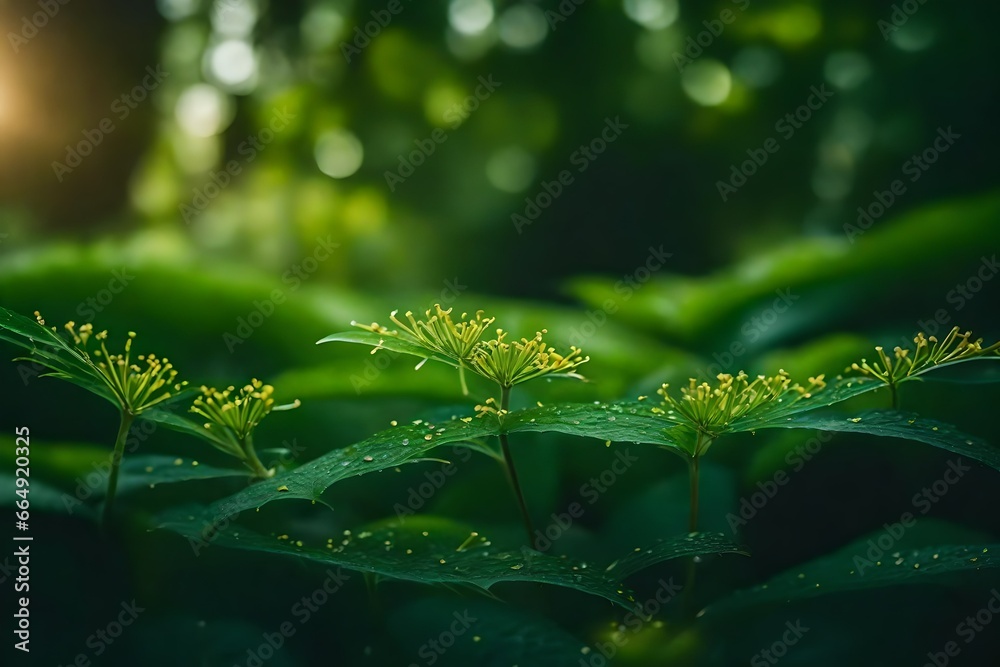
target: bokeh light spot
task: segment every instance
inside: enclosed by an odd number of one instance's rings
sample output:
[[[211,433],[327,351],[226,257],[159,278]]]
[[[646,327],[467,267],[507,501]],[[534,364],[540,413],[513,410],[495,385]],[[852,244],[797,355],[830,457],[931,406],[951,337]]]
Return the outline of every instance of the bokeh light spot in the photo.
[[[317,164],[321,172],[333,178],[345,178],[354,174],[360,167],[363,161],[364,154],[363,147],[359,139],[352,133],[346,130],[338,129],[323,133],[317,140],[314,153]]]
[[[548,24],[542,11],[537,6],[526,4],[519,4],[511,7],[502,14],[498,22],[500,40],[509,47],[522,50],[528,50],[536,47],[544,41],[548,31]]]
[[[184,90],[179,97],[175,106],[175,117],[180,127],[189,134],[199,137],[207,137],[217,134],[225,129],[233,119],[234,109],[229,97],[210,84],[196,84]]]
[[[709,59],[702,59],[693,63],[686,68],[682,74],[681,81],[684,92],[694,101],[703,106],[716,106],[721,104],[728,98],[732,88],[732,78],[729,70],[723,63]]]
[[[526,190],[534,181],[536,170],[536,162],[533,156],[522,148],[515,146],[499,149],[491,155],[486,164],[485,170],[488,181],[497,189],[509,193],[517,193]]]
[[[655,30],[662,29],[671,25],[676,21],[679,15],[679,4],[677,0],[623,0],[625,14],[636,23],[648,29]]]
[[[254,79],[257,69],[257,63],[253,48],[248,42],[236,39],[231,39],[220,42],[209,51],[208,57],[209,71],[212,77],[224,87],[232,89],[242,89]]]
[[[477,34],[487,29],[494,20],[494,8],[491,0],[451,0],[448,11],[449,23],[452,28],[460,33],[471,35]]]

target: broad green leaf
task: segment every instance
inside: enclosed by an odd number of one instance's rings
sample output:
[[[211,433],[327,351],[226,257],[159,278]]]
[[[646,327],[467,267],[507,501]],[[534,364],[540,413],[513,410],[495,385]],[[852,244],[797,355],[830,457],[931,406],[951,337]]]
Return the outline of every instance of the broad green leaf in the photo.
[[[601,568],[529,550],[515,551],[498,549],[484,536],[457,522],[444,518],[428,516],[409,517],[406,521],[388,520],[360,528],[344,535],[331,536],[326,543],[306,544],[293,535],[276,537],[257,534],[243,528],[213,531],[218,520],[210,511],[176,512],[164,518],[159,527],[177,532],[198,544],[223,546],[293,556],[351,570],[376,574],[388,578],[432,584],[470,585],[486,590],[498,583],[515,582],[535,582],[567,587],[602,597],[628,609],[633,601],[633,596]]]
[[[959,431],[952,425],[921,417],[915,414],[892,411],[868,411],[854,417],[799,415],[787,418],[783,421],[774,421],[740,429],[745,431],[754,428],[799,428],[829,431],[859,433],[917,441],[964,456],[1000,470],[1000,447],[993,446],[981,439]]]
[[[228,477],[249,477],[250,473],[248,469],[227,468],[205,464],[196,460],[157,454],[148,455],[129,455],[122,460],[118,488],[120,494],[154,487],[158,485],[185,481],[213,479]],[[103,486],[95,491],[95,495],[103,495],[106,490]]]
[[[699,615],[710,616],[725,614],[752,606],[771,603],[787,602],[837,593],[909,584],[924,584],[946,575],[977,572],[1000,567],[1000,544],[947,545],[894,550],[872,560],[866,555],[872,548],[868,542],[860,540],[830,555],[820,558],[778,575],[765,583],[736,593],[707,607]]]
[[[328,538],[324,543],[308,544],[294,535],[266,536],[255,533],[242,526],[222,529],[222,519],[209,508],[173,510],[163,517],[158,527],[180,533],[200,549],[209,544],[293,556],[390,578],[433,584],[470,585],[486,590],[500,582],[537,582],[570,588],[602,597],[627,609],[635,605],[635,596],[620,583],[624,577],[650,565],[684,556],[720,553],[743,553],[721,535],[694,534],[661,542],[646,550],[624,556],[609,566],[573,561],[563,556],[552,556],[526,548],[515,550],[499,548],[487,537],[458,522],[442,517],[419,515],[402,520],[385,520]]]
[[[340,480],[390,468],[424,458],[431,450],[444,445],[497,434],[497,426],[495,420],[473,419],[469,421],[453,420],[435,425],[419,420],[414,424],[397,426],[378,433],[357,444],[330,452],[289,471],[253,485],[241,492],[214,505],[217,514],[225,516],[248,509],[257,508],[271,501],[296,498],[318,501],[325,490]]]
[[[618,578],[623,579],[643,569],[664,561],[682,557],[706,554],[731,554],[750,555],[744,549],[722,534],[714,533],[691,533],[686,535],[659,540],[650,547],[636,547],[634,551],[618,559],[607,567],[607,572]]]
[[[74,348],[55,332],[34,320],[0,306],[0,339],[21,347],[32,353],[30,357],[19,357],[14,360],[36,365],[30,370],[38,372],[41,377],[56,377],[66,380],[96,394],[117,405],[115,398],[103,378],[89,362]]]
[[[555,432],[618,442],[630,442],[660,445],[678,453],[682,453],[680,441],[671,431],[676,425],[651,412],[648,405],[642,402],[632,403],[599,403],[555,404],[511,413],[504,419],[504,428],[508,433],[521,432]]]
[[[334,450],[295,469],[257,484],[217,504],[217,511],[233,513],[261,506],[274,500],[303,499],[318,501],[325,490],[340,480],[390,468],[424,458],[434,449],[446,444],[474,441],[499,434],[501,427],[493,417],[466,417],[433,423],[418,420],[412,424],[395,426],[347,448]],[[642,405],[592,404],[564,404],[541,407],[512,413],[505,417],[503,428],[509,433],[524,432],[555,432],[621,442],[643,442],[660,445],[679,453],[680,449],[666,431],[673,425],[649,413]],[[483,446],[472,444],[477,450]]]
[[[802,398],[790,403],[773,401],[765,404],[731,423],[726,432],[745,432],[767,427],[773,424],[778,424],[792,416],[806,413],[838,404],[866,393],[886,388],[885,384],[877,379],[865,377],[852,377],[850,378],[838,378],[829,383],[825,389],[816,392],[809,398]]]

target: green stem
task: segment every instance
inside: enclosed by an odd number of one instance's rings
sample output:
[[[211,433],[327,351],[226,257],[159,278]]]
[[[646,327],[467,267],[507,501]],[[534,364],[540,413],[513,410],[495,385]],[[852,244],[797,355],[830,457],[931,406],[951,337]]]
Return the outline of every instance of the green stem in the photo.
[[[690,495],[688,531],[695,532],[698,530],[699,498],[699,457],[696,455],[688,460]]]
[[[891,395],[891,408],[896,411],[899,407],[899,397],[897,385],[894,382],[889,384]]]
[[[458,368],[460,383],[463,396],[468,396],[469,392],[468,387],[466,381],[464,370],[464,364],[459,360]]]
[[[528,544],[531,548],[535,548],[534,528],[526,504],[523,493],[509,447],[508,438],[506,432],[502,430],[499,436],[505,464],[509,479],[520,508],[528,540]],[[505,412],[509,409],[510,387],[501,387],[501,411]]]
[[[120,427],[116,440],[111,464],[111,468],[101,521],[103,526],[107,526],[109,522],[116,492],[120,465],[123,456],[128,434],[135,417],[132,413],[124,409],[121,413]]]
[[[271,476],[270,471],[263,465],[255,451],[252,440],[252,436],[248,434],[245,439],[243,444],[243,448],[246,458],[246,462],[257,477],[263,478],[267,478]]]
[[[698,530],[699,500],[699,474],[700,448],[703,441],[699,433],[694,455],[688,459],[689,483],[689,517],[688,529],[692,534]],[[696,575],[696,556],[688,560],[685,580],[684,593],[682,597],[682,605],[688,612],[693,613],[695,600],[694,595],[694,590]]]

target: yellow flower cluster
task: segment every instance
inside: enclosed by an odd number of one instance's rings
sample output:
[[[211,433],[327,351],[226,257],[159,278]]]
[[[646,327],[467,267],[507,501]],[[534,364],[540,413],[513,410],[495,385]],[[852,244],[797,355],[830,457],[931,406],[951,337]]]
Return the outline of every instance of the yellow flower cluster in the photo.
[[[397,310],[389,316],[400,330],[391,330],[376,323],[368,325],[351,323],[368,331],[384,336],[396,336],[430,352],[440,354],[454,361],[462,376],[463,392],[467,393],[463,372],[467,368],[505,388],[545,375],[562,374],[572,377],[583,378],[573,370],[589,360],[578,348],[572,346],[565,356],[543,341],[544,330],[537,332],[533,338],[507,341],[508,333],[499,328],[495,339],[483,341],[482,337],[496,318],[486,317],[479,311],[471,318],[464,312],[457,322],[451,317],[452,309],[443,310],[439,304],[425,312],[425,319],[418,319],[409,311],[404,315],[405,321],[397,317]]]
[[[752,380],[742,370],[738,375],[722,374],[717,375],[718,384],[714,386],[706,382],[699,383],[692,377],[687,387],[681,387],[679,399],[670,393],[668,384],[664,384],[657,392],[663,397],[662,407],[653,408],[654,413],[665,415],[673,421],[692,423],[705,433],[711,433],[768,404],[775,402],[792,402],[810,397],[826,386],[823,375],[809,378],[806,387],[792,382],[788,373],[780,369],[777,374],[771,377],[760,375]]]
[[[941,341],[935,336],[926,336],[921,332],[914,337],[915,350],[895,346],[893,357],[889,356],[881,346],[875,348],[879,359],[870,363],[867,359],[862,359],[860,363],[853,363],[846,371],[852,371],[878,379],[889,385],[894,385],[901,381],[921,374],[934,367],[1000,352],[1000,342],[984,348],[982,338],[972,340],[970,332],[960,333],[959,327],[954,327]]]
[[[91,366],[102,381],[110,390],[121,408],[134,416],[170,398],[174,392],[180,391],[187,382],[176,382],[177,372],[167,358],[160,358],[153,354],[139,355],[133,360],[131,351],[136,332],[128,332],[123,354],[110,354],[107,348],[108,334],[106,330],[95,333],[92,324],[77,325],[71,320],[64,327],[71,336],[73,344],[85,362]],[[98,341],[98,347],[90,351],[89,346],[91,339]],[[40,325],[46,325],[41,316],[36,310],[35,315]]]

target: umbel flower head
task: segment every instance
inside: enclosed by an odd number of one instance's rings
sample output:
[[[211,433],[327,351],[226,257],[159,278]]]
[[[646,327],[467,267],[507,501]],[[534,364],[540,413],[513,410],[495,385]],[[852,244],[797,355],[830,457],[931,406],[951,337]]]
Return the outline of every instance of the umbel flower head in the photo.
[[[862,359],[860,363],[853,363],[846,371],[852,371],[881,380],[888,385],[894,385],[909,378],[917,376],[932,368],[988,355],[994,352],[1000,352],[1000,342],[984,348],[982,338],[971,340],[971,332],[960,333],[959,327],[954,327],[941,341],[934,335],[927,337],[921,332],[914,337],[915,350],[896,346],[892,357],[886,354],[883,347],[879,346],[875,348],[879,360],[869,363],[867,359]]]
[[[84,324],[78,327],[71,320],[64,327],[71,337],[73,346],[110,391],[120,408],[134,416],[170,398],[184,386],[186,382],[176,382],[177,372],[167,358],[160,358],[153,354],[139,355],[133,359],[131,352],[136,333],[129,332],[122,354],[111,354],[107,348],[108,334],[106,330],[95,333],[92,324]],[[35,315],[40,325],[46,325],[41,316],[36,310]],[[94,348],[90,348],[92,339],[97,341]]]
[[[438,303],[433,308],[425,311],[425,319],[417,319],[410,310],[404,314],[405,322],[397,317],[398,310],[390,313],[390,319],[399,327],[399,331],[390,330],[375,323],[365,325],[352,322],[353,325],[383,336],[396,336],[430,352],[439,354],[453,361],[460,371],[463,393],[469,393],[464,378],[464,369],[470,361],[473,350],[479,342],[484,332],[493,322],[495,318],[484,318],[482,310],[476,312],[474,317],[469,317],[467,313],[462,313],[458,322],[454,321],[451,315],[453,308],[443,309]]]
[[[538,331],[532,339],[522,338],[518,341],[506,342],[507,332],[498,328],[496,339],[480,342],[473,351],[471,361],[471,368],[480,375],[495,382],[502,388],[509,388],[515,385],[541,376],[554,375],[583,379],[583,376],[573,371],[579,366],[589,361],[589,357],[583,357],[580,349],[572,345],[567,355],[562,355],[546,344],[543,339],[546,330]]]
[[[674,422],[692,424],[702,433],[713,436],[737,419],[775,401],[781,401],[786,405],[797,400],[808,398],[826,386],[823,375],[809,378],[806,387],[792,382],[787,372],[780,369],[776,375],[769,377],[760,375],[752,380],[742,371],[736,376],[722,373],[717,376],[718,384],[713,386],[706,382],[697,383],[695,379],[690,379],[688,386],[680,388],[680,398],[669,393],[669,384],[663,384],[658,393],[663,397],[662,408],[652,408],[655,413],[665,415]]]
[[[273,398],[274,386],[264,384],[256,378],[238,390],[232,385],[223,390],[201,386],[202,396],[195,399],[190,410],[208,420],[203,425],[210,437],[211,442],[219,449],[241,459],[259,476],[272,476],[274,471],[265,469],[257,457],[252,440],[252,432],[263,419],[273,410],[293,409],[301,404],[298,400],[289,405],[276,406]]]

